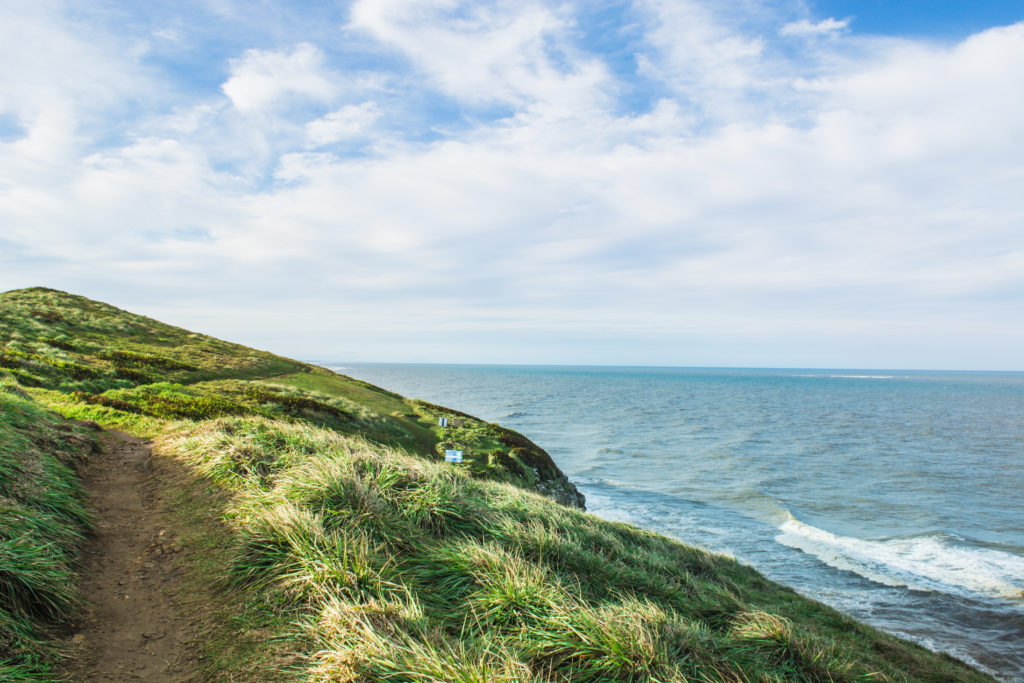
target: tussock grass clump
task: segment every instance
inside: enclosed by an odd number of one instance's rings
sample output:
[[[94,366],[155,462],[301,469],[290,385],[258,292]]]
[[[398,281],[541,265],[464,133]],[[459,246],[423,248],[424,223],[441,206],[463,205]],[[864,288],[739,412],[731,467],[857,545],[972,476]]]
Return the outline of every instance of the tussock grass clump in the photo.
[[[519,556],[510,556],[505,553],[492,555],[498,562],[494,564],[489,563],[474,572],[474,580],[479,587],[467,597],[466,601],[476,621],[486,627],[513,632],[530,628],[540,624],[565,606],[568,600],[567,592],[560,586],[557,578],[552,576],[543,568]]]
[[[77,549],[90,520],[82,502],[83,493],[73,466],[91,450],[91,439],[68,430],[60,418],[41,409],[17,391],[0,391],[0,680],[10,681],[45,679],[50,675],[51,653],[47,638],[56,623],[75,614],[79,607],[74,570],[77,563]]]
[[[301,676],[314,681],[638,681],[826,681],[987,680],[968,668],[853,622],[824,606],[801,597],[732,560],[626,525],[607,522],[505,483],[470,477],[461,467],[427,461],[360,439],[299,423],[286,423],[259,417],[230,417],[198,424],[163,443],[165,449],[189,460],[233,494],[231,513],[238,539],[229,573],[231,586],[239,592],[282,591],[308,646]],[[878,654],[894,647],[907,654],[902,660]]]

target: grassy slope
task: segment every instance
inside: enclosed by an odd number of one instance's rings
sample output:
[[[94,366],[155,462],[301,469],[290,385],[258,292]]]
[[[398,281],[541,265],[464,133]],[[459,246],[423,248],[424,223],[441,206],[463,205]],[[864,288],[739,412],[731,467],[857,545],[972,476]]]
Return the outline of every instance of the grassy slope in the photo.
[[[734,561],[628,525],[607,522],[511,485],[468,477],[464,472],[324,429],[257,418],[223,418],[194,426],[167,439],[163,450],[192,463],[231,495],[227,515],[232,521],[237,550],[226,568],[229,584],[242,595],[272,594],[280,609],[293,613],[300,626],[296,642],[305,655],[295,674],[312,681],[686,681],[977,681],[989,679],[952,660],[874,630],[768,580]]]
[[[25,387],[36,388],[36,396],[73,418],[92,419],[145,436],[161,432],[168,421],[187,421],[227,415],[255,415],[308,422],[436,459],[446,444],[466,450],[466,463],[476,474],[533,487],[564,499],[575,493],[546,452],[511,431],[494,438],[499,428],[471,417],[461,432],[441,434],[436,418],[455,411],[410,400],[380,388],[321,368],[178,328],[82,297],[35,287],[0,294],[0,371]]]
[[[611,523],[555,503],[531,491],[554,477],[545,453],[522,436],[468,417],[464,427],[440,433],[435,417],[455,411],[415,401],[321,369],[170,327],[68,294],[36,289],[0,294],[0,371],[67,416],[90,418],[146,435],[161,435],[159,452],[187,463],[221,492],[223,527],[197,528],[195,542],[220,549],[216,562],[196,567],[195,580],[224,584],[237,608],[205,642],[210,680],[310,679],[320,681],[502,681],[989,680],[960,663],[869,628],[773,583],[735,562],[626,525]],[[41,628],[74,607],[66,573],[56,580],[69,598],[58,611],[4,600],[14,584],[3,568],[11,556],[3,539],[16,537],[38,552],[55,552],[62,568],[70,567],[83,517],[72,514],[62,532],[36,525],[9,531],[0,525],[0,618],[0,657],[43,671]],[[39,472],[64,501],[78,500],[63,455],[37,445],[60,427],[29,401],[9,394],[3,405],[5,456]],[[5,644],[3,627],[37,618],[21,650]],[[466,448],[469,456],[461,468],[437,462],[437,449],[447,442]],[[254,633],[277,645],[225,649],[233,642],[251,642]],[[198,520],[212,514],[201,503],[181,513]],[[65,471],[34,464],[49,457],[64,463]],[[287,670],[271,671],[272,662],[289,662]]]

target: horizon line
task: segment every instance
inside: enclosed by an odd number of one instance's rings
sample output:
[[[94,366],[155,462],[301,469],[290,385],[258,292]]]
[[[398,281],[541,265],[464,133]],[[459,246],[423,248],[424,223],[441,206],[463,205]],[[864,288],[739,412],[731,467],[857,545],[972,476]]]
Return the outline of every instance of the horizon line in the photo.
[[[984,369],[899,368],[870,367],[808,366],[737,366],[715,365],[613,364],[536,363],[486,363],[423,361],[375,361],[311,359],[297,359],[303,362],[321,365],[325,363],[357,365],[402,365],[425,366],[502,367],[598,368],[619,369],[669,369],[692,370],[749,370],[782,371],[819,371],[910,373],[929,373],[1024,374],[1024,370]]]

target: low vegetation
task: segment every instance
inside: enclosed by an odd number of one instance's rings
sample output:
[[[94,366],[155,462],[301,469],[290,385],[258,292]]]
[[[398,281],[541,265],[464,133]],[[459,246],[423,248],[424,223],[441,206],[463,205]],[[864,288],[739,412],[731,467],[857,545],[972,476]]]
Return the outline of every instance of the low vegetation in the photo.
[[[878,632],[776,584],[735,561],[626,525],[607,522],[506,483],[475,479],[466,472],[325,429],[258,418],[233,417],[204,422],[167,439],[165,450],[193,464],[233,496],[229,511],[238,545],[226,579],[235,592],[285,591],[284,609],[294,613],[308,652],[295,677],[315,681],[733,681],[984,680],[960,664]]]
[[[36,404],[22,390],[8,380],[0,382],[0,681],[45,679],[52,673],[54,653],[49,641],[59,623],[77,614],[81,603],[74,582],[79,545],[89,527],[89,516],[83,505],[83,492],[75,469],[92,450],[94,440],[89,430],[72,425]]]
[[[733,560],[649,532],[586,515],[574,490],[541,447],[519,434],[441,406],[413,400],[326,370],[195,334],[60,292],[36,289],[0,294],[0,372],[3,376],[0,471],[0,668],[0,680],[32,680],[53,670],[47,637],[80,603],[74,589],[75,551],[88,523],[74,469],[91,448],[88,433],[42,408],[157,439],[157,454],[183,462],[217,493],[218,528],[196,526],[192,542],[210,549],[215,561],[196,563],[193,579],[219,587],[230,612],[198,642],[209,680],[550,682],[563,681],[957,681],[990,680],[956,661],[879,632],[776,584]],[[446,448],[464,450],[463,464],[444,463]],[[189,519],[206,519],[214,509],[181,509]]]

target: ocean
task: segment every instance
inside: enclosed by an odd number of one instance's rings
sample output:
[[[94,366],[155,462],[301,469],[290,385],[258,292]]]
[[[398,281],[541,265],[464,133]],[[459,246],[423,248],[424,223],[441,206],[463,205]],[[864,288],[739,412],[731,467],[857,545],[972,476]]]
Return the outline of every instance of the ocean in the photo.
[[[604,518],[632,523],[737,558],[773,579],[867,623],[964,660],[1004,680],[1024,681],[1024,373],[990,373],[824,370],[354,364],[320,362],[326,367],[406,395],[442,404],[522,432],[544,448],[586,496],[588,510]]]

